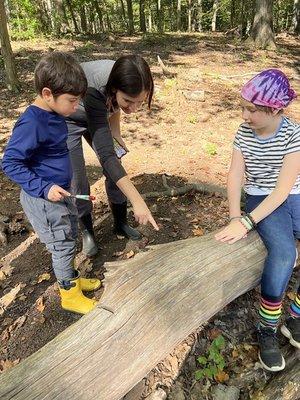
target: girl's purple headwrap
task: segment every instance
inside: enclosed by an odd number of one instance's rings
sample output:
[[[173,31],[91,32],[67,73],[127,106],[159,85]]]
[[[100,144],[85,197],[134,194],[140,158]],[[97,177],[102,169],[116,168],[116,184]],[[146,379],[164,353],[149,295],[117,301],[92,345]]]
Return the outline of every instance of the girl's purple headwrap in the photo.
[[[254,77],[244,85],[241,91],[241,96],[246,100],[256,105],[265,106],[277,109],[281,109],[287,107],[290,102],[297,97],[295,91],[290,86],[289,80],[284,73],[277,69],[269,69],[263,71]]]

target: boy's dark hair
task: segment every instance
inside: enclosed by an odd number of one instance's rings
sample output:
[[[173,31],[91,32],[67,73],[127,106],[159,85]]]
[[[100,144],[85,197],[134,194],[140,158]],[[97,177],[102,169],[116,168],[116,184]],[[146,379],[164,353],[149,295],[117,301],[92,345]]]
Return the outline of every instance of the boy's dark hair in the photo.
[[[137,55],[126,55],[117,59],[111,71],[106,87],[106,91],[109,98],[114,99],[116,91],[119,90],[132,97],[138,96],[144,89],[148,94],[147,98],[148,106],[150,109],[154,89],[154,85],[152,75],[148,64],[143,58]]]
[[[76,96],[82,96],[85,94],[87,87],[87,80],[83,70],[74,57],[69,54],[62,52],[53,52],[46,55],[40,60],[35,69],[34,74],[35,88],[37,93],[40,94],[45,87],[50,89],[54,97],[64,94],[70,94]]]

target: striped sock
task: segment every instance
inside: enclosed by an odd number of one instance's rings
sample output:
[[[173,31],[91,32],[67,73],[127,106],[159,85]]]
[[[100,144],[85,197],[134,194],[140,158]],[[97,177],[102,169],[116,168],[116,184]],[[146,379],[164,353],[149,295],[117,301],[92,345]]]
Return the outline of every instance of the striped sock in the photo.
[[[261,297],[259,313],[260,317],[260,327],[267,327],[272,328],[276,331],[278,324],[282,311],[281,312],[282,305],[282,301],[278,302],[274,302],[268,301]]]
[[[294,300],[293,301],[290,306],[289,313],[290,311],[291,316],[295,318],[299,318],[300,316],[300,288],[299,288]]]

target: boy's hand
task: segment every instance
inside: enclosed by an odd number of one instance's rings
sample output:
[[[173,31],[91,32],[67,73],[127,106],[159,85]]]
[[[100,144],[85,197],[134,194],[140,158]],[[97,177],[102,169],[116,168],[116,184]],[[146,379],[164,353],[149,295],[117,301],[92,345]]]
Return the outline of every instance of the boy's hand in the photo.
[[[136,205],[133,206],[133,210],[136,221],[140,224],[146,225],[149,222],[154,228],[158,232],[159,228],[145,202],[141,202]]]
[[[227,243],[232,244],[234,243],[242,238],[247,237],[247,230],[239,220],[232,220],[229,225],[224,228],[219,232],[215,235],[215,239],[222,242],[229,242]]]
[[[53,185],[50,189],[48,193],[48,200],[55,202],[61,201],[64,197],[67,197],[71,195],[71,194],[59,186],[57,185]]]

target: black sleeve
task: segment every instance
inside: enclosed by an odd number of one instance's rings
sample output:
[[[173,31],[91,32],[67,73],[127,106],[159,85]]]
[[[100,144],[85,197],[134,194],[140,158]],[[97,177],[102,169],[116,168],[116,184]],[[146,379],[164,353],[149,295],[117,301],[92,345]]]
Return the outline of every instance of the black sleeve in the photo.
[[[116,182],[123,177],[126,176],[126,172],[117,157],[114,150],[113,141],[108,119],[108,113],[105,96],[97,90],[93,88],[88,88],[84,100],[83,100],[86,113],[87,123],[87,127],[90,134],[91,135],[92,145],[99,159],[103,169],[107,172],[113,181]]]

